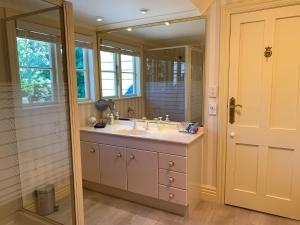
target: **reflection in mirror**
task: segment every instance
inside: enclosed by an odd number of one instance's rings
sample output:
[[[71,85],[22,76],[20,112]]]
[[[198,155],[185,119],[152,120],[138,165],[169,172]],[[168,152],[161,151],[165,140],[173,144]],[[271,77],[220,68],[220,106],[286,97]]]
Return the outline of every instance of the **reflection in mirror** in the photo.
[[[203,123],[203,71],[205,40],[205,19],[200,17],[184,19],[121,29],[101,32],[99,32],[100,61],[102,92],[102,97],[115,99],[116,105],[116,110],[120,112],[120,116],[125,118],[129,117],[153,119],[161,117],[165,119],[167,115],[171,121],[187,121]],[[140,97],[139,107],[138,112],[133,112],[122,108],[126,104],[121,104],[120,98]]]

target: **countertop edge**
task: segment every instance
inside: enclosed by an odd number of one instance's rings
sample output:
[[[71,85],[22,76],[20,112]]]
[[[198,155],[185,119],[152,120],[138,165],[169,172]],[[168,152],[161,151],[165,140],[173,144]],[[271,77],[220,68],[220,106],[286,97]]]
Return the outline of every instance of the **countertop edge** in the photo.
[[[189,145],[191,144],[200,138],[204,136],[205,132],[204,131],[200,131],[196,134],[188,134],[191,135],[196,135],[197,137],[190,141],[176,141],[163,139],[147,137],[143,136],[136,136],[123,134],[111,133],[106,132],[102,132],[98,130],[88,130],[84,128],[80,128],[80,132],[85,132],[99,134],[115,136],[122,137],[131,138],[135,138],[147,140],[151,140],[155,141],[172,143],[179,144]]]

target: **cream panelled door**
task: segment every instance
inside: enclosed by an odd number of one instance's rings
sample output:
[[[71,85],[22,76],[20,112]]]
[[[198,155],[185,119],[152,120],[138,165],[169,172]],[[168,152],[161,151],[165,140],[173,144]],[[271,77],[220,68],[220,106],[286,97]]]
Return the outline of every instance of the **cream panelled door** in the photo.
[[[300,220],[300,90],[299,86],[300,70],[300,6],[293,6],[233,15],[231,21],[230,58],[228,105],[232,97],[236,99],[236,107],[234,108],[235,122],[228,124],[225,203]],[[267,46],[272,47],[272,56],[268,58],[264,55]]]

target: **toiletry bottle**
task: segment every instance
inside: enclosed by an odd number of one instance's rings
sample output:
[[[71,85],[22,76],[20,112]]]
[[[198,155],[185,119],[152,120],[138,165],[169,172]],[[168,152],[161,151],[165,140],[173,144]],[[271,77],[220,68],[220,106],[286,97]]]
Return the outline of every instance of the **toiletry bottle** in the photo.
[[[112,113],[110,115],[110,124],[113,125],[114,123],[114,117]]]

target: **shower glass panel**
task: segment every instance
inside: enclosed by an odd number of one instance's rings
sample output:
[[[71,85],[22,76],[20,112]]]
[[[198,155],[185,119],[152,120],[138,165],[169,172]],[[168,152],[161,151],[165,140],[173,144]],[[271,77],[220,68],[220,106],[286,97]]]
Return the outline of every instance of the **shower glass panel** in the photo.
[[[161,117],[168,115],[172,121],[185,121],[185,88],[186,72],[185,51],[185,47],[160,49],[149,50],[145,52],[145,77],[146,117],[151,119]]]
[[[191,47],[191,96],[190,94],[191,102],[190,112],[191,114],[191,121],[200,123],[201,124],[203,120],[203,94],[204,96],[203,89],[203,72],[204,74],[203,67],[203,56],[204,56],[203,52],[204,51],[199,48]]]
[[[27,219],[36,216],[50,224],[54,221],[60,224],[68,225],[74,224],[73,178],[71,148],[67,76],[64,72],[64,44],[62,40],[63,27],[61,21],[61,9],[57,7],[49,11],[37,11],[29,15],[25,13],[48,8],[54,6],[38,0],[14,0],[0,6],[1,27],[0,34],[0,158],[0,224],[6,224],[11,221],[15,224],[24,224],[22,215],[31,215]],[[12,7],[15,6],[25,9],[35,9],[20,12]],[[13,17],[17,12],[19,16]],[[5,16],[10,17],[4,21]]]

